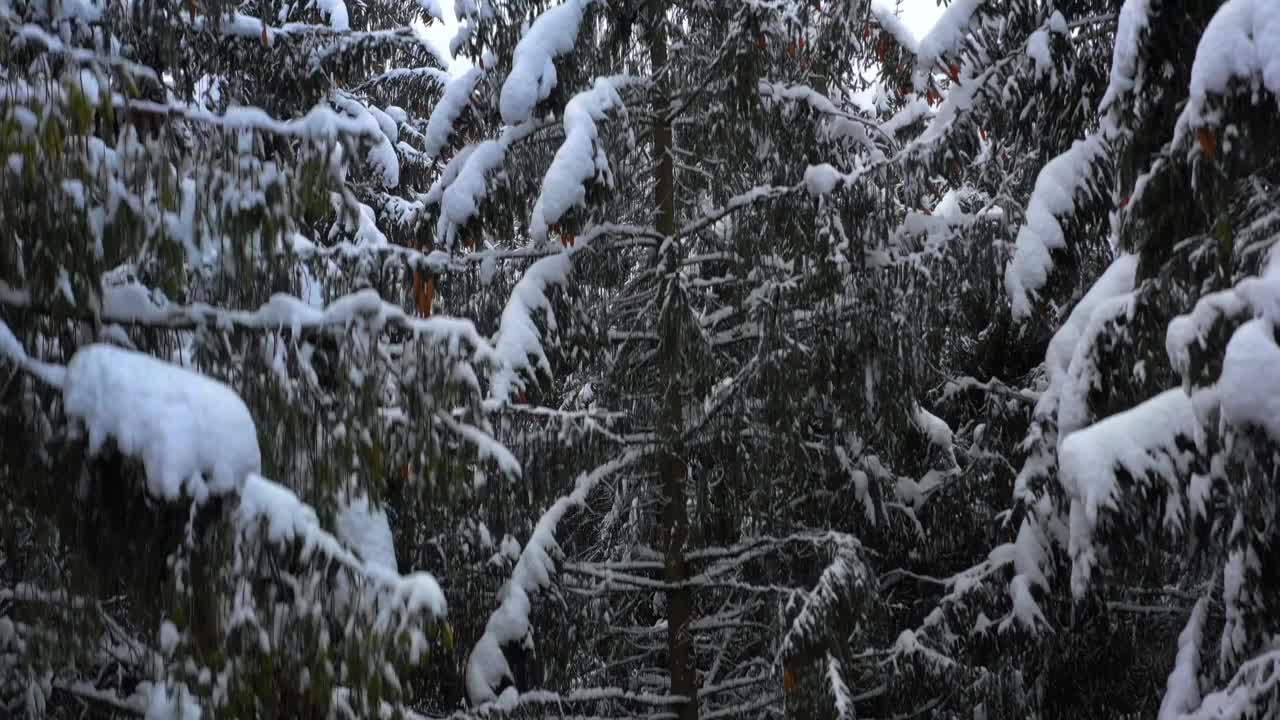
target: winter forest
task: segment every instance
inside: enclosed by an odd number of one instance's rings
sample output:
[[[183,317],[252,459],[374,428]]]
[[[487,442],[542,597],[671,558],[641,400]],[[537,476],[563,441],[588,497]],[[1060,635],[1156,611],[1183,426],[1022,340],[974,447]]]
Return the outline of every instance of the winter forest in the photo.
[[[896,0],[0,0],[0,718],[751,719],[1280,718],[1280,0],[941,0],[928,32],[913,31]]]

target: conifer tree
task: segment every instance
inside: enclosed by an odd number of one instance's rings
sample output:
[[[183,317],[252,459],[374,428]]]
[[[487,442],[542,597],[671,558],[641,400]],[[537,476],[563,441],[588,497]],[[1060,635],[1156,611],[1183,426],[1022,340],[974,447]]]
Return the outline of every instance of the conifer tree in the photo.
[[[253,716],[912,717],[1264,717],[1276,711],[1275,531],[1279,377],[1275,134],[1280,82],[1280,9],[1267,0],[953,0],[928,35],[916,38],[886,0],[457,0],[448,14],[440,3],[47,3],[0,0],[0,419],[1,423],[0,702],[9,713]],[[426,42],[421,25],[456,21],[448,49]]]

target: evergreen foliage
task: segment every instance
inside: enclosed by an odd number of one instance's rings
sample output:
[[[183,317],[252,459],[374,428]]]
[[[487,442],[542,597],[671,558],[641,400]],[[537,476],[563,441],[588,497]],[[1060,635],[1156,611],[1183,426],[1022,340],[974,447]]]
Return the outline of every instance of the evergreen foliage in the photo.
[[[1280,712],[1280,483],[1280,166],[1280,6],[1268,0],[952,0],[929,35],[914,37],[889,0],[475,0],[400,2],[0,0],[0,709],[13,716],[859,718],[1271,717]],[[454,30],[447,48],[426,39],[437,22]]]

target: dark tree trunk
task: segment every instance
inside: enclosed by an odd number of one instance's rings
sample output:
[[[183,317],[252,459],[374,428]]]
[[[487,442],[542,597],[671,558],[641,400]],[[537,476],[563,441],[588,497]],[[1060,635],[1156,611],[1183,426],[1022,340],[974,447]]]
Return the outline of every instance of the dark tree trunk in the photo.
[[[664,580],[672,586],[667,592],[666,604],[671,692],[690,699],[678,709],[680,720],[695,720],[698,716],[696,671],[693,663],[691,626],[692,614],[692,592],[684,582],[687,578],[685,552],[689,531],[685,482],[687,473],[683,447],[680,441],[683,424],[683,405],[681,379],[683,319],[678,308],[667,307],[663,312],[672,314],[660,321],[659,361],[665,387],[660,426],[662,449],[659,461],[659,477],[662,484],[665,504],[663,515],[663,540],[665,544]],[[657,212],[656,229],[668,239],[675,234],[675,201],[672,128],[669,120],[667,99],[660,87],[655,107],[654,148],[656,167],[655,189]],[[659,6],[650,38],[651,64],[656,75],[667,64],[667,43],[664,11]],[[670,269],[678,266],[671,258],[659,255],[658,262]],[[675,254],[676,248],[668,246],[666,252]]]

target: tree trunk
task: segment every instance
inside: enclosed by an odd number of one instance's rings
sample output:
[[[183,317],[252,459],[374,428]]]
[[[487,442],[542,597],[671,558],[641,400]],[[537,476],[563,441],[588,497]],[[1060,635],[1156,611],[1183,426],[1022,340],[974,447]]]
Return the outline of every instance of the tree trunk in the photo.
[[[683,319],[678,308],[667,307],[663,313],[672,313],[661,321],[658,355],[665,388],[659,432],[663,448],[659,460],[659,475],[664,494],[663,531],[665,545],[664,580],[672,586],[667,592],[666,604],[671,692],[690,699],[678,708],[680,720],[696,720],[698,715],[696,670],[693,663],[692,612],[692,592],[684,583],[687,578],[685,547],[690,536],[685,483],[687,473],[681,438],[683,427],[683,406],[681,376]],[[675,234],[675,200],[672,127],[668,119],[667,79],[665,75],[659,84],[654,108],[657,121],[654,129],[656,229],[666,239]],[[664,9],[659,6],[650,38],[651,65],[656,76],[667,63],[667,44]],[[677,265],[672,258],[658,255],[657,262],[673,270]],[[667,246],[666,253],[677,254],[675,246]]]

